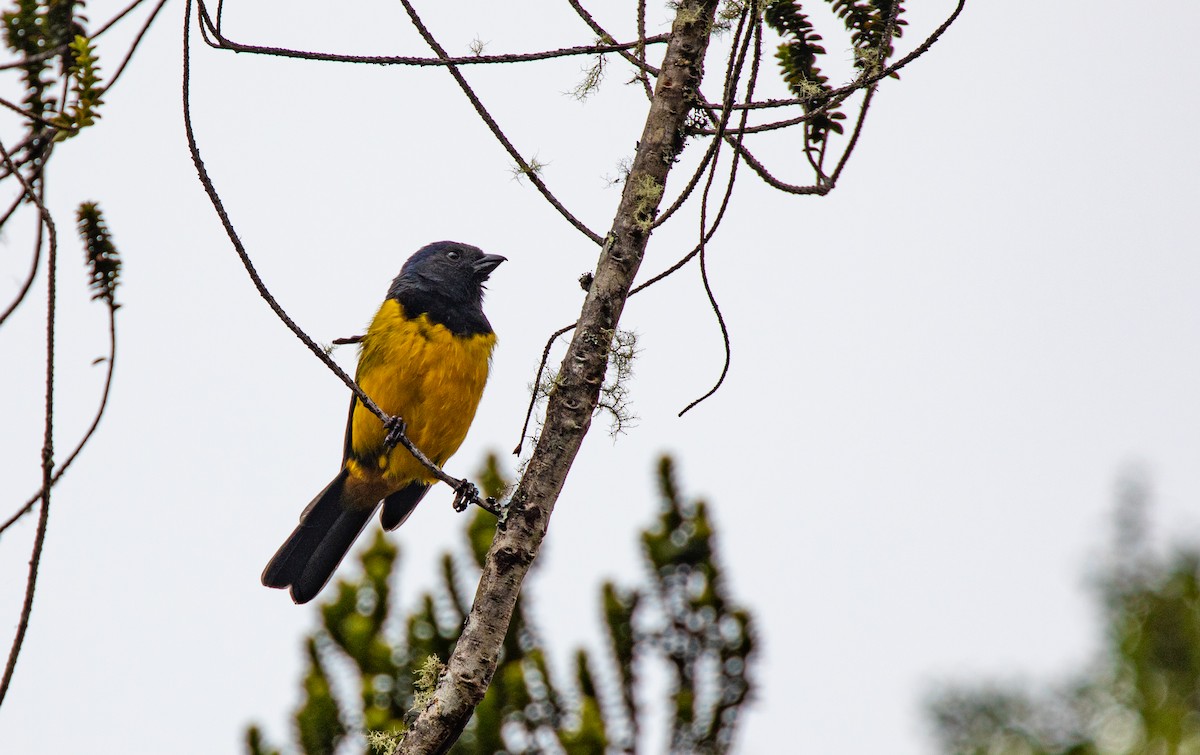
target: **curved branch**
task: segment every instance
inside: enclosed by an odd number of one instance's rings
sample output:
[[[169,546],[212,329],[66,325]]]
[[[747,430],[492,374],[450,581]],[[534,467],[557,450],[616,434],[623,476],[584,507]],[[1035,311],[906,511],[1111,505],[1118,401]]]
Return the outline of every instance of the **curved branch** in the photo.
[[[203,1],[198,0],[198,6],[202,15],[202,22],[207,35],[212,35],[212,42],[206,38],[206,43],[213,48],[235,52],[325,62],[335,62],[386,66],[395,65],[419,67],[438,67],[543,61],[564,57],[614,53],[666,42],[668,35],[660,35],[624,43],[582,45],[530,53],[515,53],[491,55],[474,55],[453,57],[391,56],[371,56],[307,51],[281,47],[244,44],[229,39],[220,32],[218,24],[213,22]]]
[[[964,9],[966,0],[959,0],[949,17],[920,44],[897,62],[870,75],[864,74],[854,81],[830,92],[823,108],[835,107],[860,89],[872,89],[875,84],[891,76],[914,61],[930,49],[933,45],[956,20]],[[821,181],[816,185],[804,186],[787,183],[777,178],[743,145],[734,146],[753,170],[770,186],[787,193],[803,195],[825,195],[833,188],[833,182]],[[716,112],[719,108],[708,104],[707,99],[701,96],[701,108],[713,124],[718,122]],[[776,127],[808,121],[803,117],[779,123]],[[772,106],[787,104],[799,104],[801,100],[788,101],[772,101]],[[734,133],[727,133],[724,138],[731,146]],[[750,109],[750,104],[741,104],[740,109]],[[755,129],[751,127],[741,133],[751,133]],[[756,106],[768,106],[761,103],[750,103]],[[861,119],[856,131],[861,130]],[[844,168],[844,160],[839,163]]]
[[[602,39],[609,39],[613,38],[591,15],[577,0],[567,0],[571,6],[585,23]],[[638,55],[627,50],[619,50],[618,52],[625,60],[631,64],[643,75],[659,76],[660,70],[646,63],[644,59],[644,54]]]
[[[0,315],[0,326],[4,323],[8,318],[21,304],[31,289],[36,277],[37,272],[40,266],[42,241],[41,237],[42,225],[39,221],[37,238],[35,245],[33,258],[31,262],[29,271],[20,289],[15,297]],[[5,222],[17,208],[24,198],[23,194],[18,196],[16,202],[5,216]],[[30,182],[35,182],[36,178],[31,177]],[[0,223],[0,228],[4,224]]]
[[[537,174],[536,170],[528,164],[508,139],[488,110],[486,109],[455,64],[447,63],[446,69],[456,81],[478,114],[516,163],[521,173],[527,177],[542,194],[547,201],[573,226],[597,245],[603,244],[603,239],[574,216],[556,197]],[[450,60],[448,55],[426,27],[409,0],[401,0],[414,26],[432,50],[443,60]]]
[[[195,137],[191,116],[190,93],[190,27],[192,0],[186,0],[183,33],[183,63],[182,94],[185,131],[190,153],[199,178],[236,252],[259,294],[285,326],[331,371],[350,388],[363,406],[380,420],[389,431],[385,441],[389,446],[402,445],[435,477],[453,487],[458,495],[463,495],[470,502],[482,505],[477,492],[472,496],[470,483],[466,480],[452,477],[433,462],[402,432],[403,420],[383,412],[378,406],[337,363],[294,322],[266,287],[254,266],[228,215],[202,160]]]
[[[103,90],[105,92],[112,88],[120,77],[143,40],[154,20],[165,5],[168,0],[160,0],[148,17],[130,45],[125,55]],[[136,0],[140,3],[144,0]]]
[[[111,390],[115,366],[116,344],[115,309],[111,305],[108,309],[109,321],[109,354],[107,360],[107,369],[100,402],[95,415],[89,427],[72,451],[61,464],[57,465],[50,483],[51,487],[55,486],[83,449],[97,429],[106,409]],[[31,511],[36,502],[42,498],[45,489],[42,488],[27,500],[25,504],[0,525],[0,535],[22,517]]]

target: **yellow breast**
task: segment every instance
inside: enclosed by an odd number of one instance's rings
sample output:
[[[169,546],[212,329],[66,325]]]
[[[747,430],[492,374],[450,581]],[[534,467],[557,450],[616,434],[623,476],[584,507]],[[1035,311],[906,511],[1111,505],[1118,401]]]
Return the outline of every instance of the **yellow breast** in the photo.
[[[470,427],[485,385],[496,338],[494,333],[457,336],[444,326],[430,321],[425,313],[409,320],[398,302],[389,298],[378,311],[363,340],[356,381],[384,412],[404,418],[409,439],[432,460],[440,466],[459,448]],[[402,445],[386,452],[382,423],[364,407],[356,404],[351,420],[349,467],[355,477],[376,478],[381,475],[395,489],[415,480],[434,483],[435,479]]]

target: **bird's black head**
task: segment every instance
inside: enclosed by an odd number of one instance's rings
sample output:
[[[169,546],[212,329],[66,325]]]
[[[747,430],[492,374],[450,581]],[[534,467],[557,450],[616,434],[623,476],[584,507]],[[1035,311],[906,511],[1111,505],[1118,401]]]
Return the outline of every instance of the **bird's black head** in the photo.
[[[458,335],[492,332],[482,310],[482,294],[485,282],[493,270],[507,258],[498,255],[486,254],[479,248],[459,242],[438,241],[421,248],[406,261],[399,274],[392,283],[387,296],[401,302],[409,318],[425,313],[435,322],[443,324]]]

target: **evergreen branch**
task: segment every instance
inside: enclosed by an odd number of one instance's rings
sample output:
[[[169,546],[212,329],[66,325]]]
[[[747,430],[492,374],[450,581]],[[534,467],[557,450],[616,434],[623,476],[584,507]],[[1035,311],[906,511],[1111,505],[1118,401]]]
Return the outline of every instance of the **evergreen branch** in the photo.
[[[100,84],[98,73],[99,69],[88,38],[78,34],[68,47],[74,60],[67,74],[71,84],[71,89],[75,96],[74,102],[53,120],[52,125],[60,130],[54,135],[55,141],[63,141],[76,135],[83,129],[94,124],[96,119],[100,117],[97,110],[103,102],[102,96],[104,89]]]
[[[114,310],[119,307],[115,300],[115,295],[119,280],[121,262],[118,252],[112,242],[103,214],[96,203],[84,203],[78,208],[77,221],[80,235],[84,243],[86,260],[89,268],[90,286],[93,291],[93,299],[102,299]]]
[[[785,82],[801,102],[806,111],[820,107],[828,101],[832,89],[828,84],[828,78],[820,70],[816,61],[827,52],[819,43],[823,39],[815,31],[799,3],[792,0],[770,0],[765,9],[764,18],[767,24],[782,36],[784,41],[778,48],[776,56],[779,60]],[[826,107],[822,114],[806,123],[806,149],[827,139],[830,132],[842,133],[842,125],[838,122],[846,117],[833,107]]]

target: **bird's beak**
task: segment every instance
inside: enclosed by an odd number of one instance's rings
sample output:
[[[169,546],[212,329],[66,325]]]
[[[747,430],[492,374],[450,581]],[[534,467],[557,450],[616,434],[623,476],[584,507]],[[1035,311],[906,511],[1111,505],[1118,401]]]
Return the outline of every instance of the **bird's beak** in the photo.
[[[507,259],[503,256],[491,254],[486,254],[473,264],[473,269],[476,279],[480,281],[487,280],[494,269]]]

